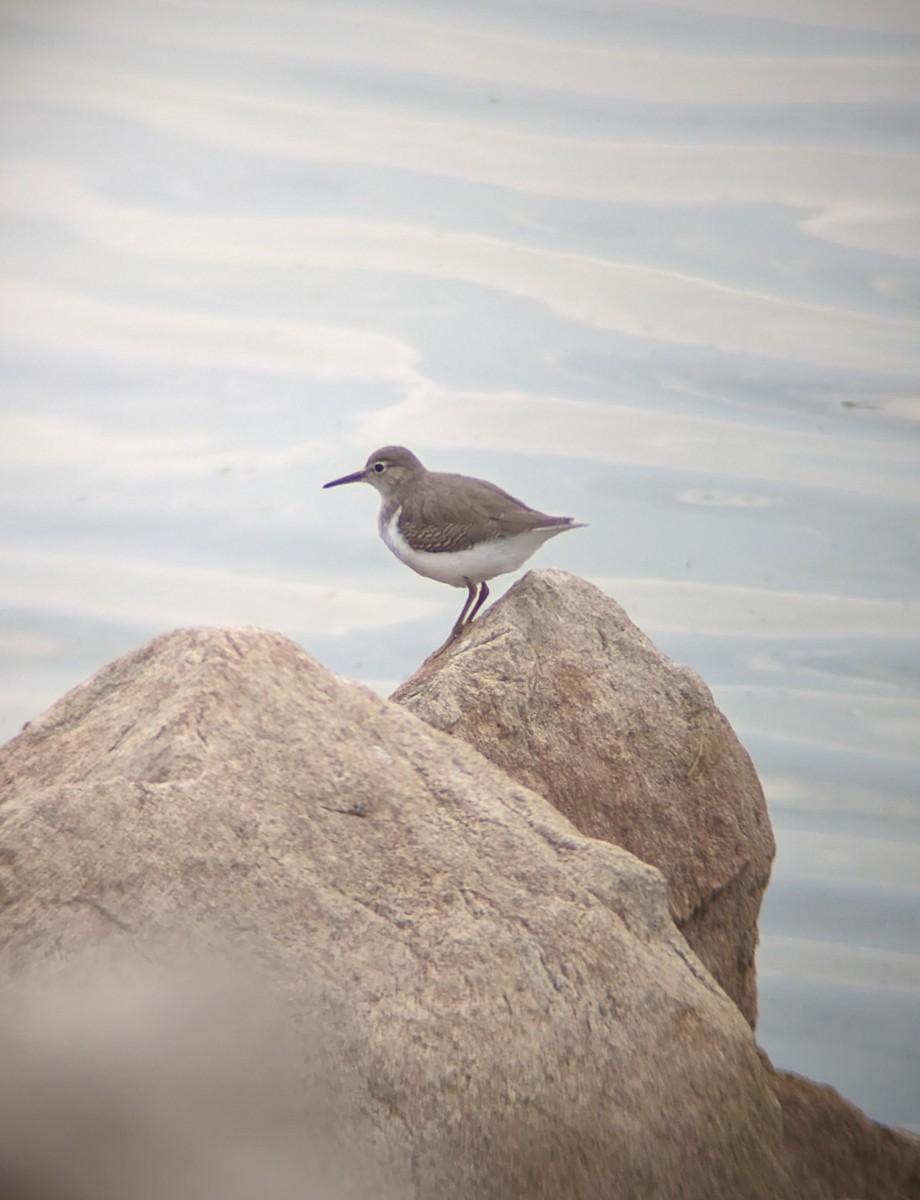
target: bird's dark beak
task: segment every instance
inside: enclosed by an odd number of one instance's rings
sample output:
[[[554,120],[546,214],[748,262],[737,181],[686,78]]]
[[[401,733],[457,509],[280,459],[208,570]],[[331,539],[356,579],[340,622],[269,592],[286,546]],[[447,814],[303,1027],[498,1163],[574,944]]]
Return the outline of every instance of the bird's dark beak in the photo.
[[[361,470],[329,482],[323,485],[323,489],[350,483],[363,481],[365,474],[365,470]]]

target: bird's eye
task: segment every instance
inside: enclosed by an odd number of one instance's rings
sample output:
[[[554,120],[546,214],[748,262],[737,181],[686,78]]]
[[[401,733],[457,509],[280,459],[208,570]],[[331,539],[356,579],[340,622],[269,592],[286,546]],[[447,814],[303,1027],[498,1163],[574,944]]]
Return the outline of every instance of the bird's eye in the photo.
[[[385,468],[385,463],[379,461],[373,464],[374,471],[379,474],[384,472]]]

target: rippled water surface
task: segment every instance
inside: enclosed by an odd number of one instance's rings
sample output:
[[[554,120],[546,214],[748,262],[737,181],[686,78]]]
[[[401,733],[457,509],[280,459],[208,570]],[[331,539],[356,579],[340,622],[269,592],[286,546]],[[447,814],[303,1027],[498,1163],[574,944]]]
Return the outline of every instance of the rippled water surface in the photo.
[[[0,717],[5,735],[109,659],[180,623],[255,623],[286,631],[332,668],[387,690],[444,638],[463,596],[403,569],[375,538],[375,497],[364,487],[322,493],[320,483],[357,468],[378,444],[404,441],[430,466],[490,477],[532,504],[591,524],[546,546],[534,563],[564,567],[596,581],[670,654],[701,671],[755,759],[767,792],[780,850],[762,921],[760,1038],[775,1062],[832,1083],[876,1118],[920,1128],[920,562],[917,519],[920,506],[920,7],[911,0],[718,0],[449,3],[247,2],[20,3],[0,9],[2,311]]]

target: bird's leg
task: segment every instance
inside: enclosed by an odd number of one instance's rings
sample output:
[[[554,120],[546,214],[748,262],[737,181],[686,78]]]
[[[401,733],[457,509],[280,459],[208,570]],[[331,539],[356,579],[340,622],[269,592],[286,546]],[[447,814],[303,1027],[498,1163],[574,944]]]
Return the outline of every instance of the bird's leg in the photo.
[[[476,597],[478,586],[469,580],[465,580],[468,588],[468,596],[464,604],[460,614],[450,634],[449,641],[453,641],[460,633],[463,627],[468,612]]]
[[[468,614],[466,621],[467,624],[471,623],[479,611],[485,601],[489,595],[489,590],[486,582],[484,580],[480,586],[480,590],[477,600]]]

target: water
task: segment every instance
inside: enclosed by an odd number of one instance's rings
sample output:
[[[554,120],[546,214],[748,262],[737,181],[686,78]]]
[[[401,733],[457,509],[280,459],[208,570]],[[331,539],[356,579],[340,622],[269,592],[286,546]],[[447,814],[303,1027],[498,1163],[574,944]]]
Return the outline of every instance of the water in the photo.
[[[775,1062],[834,1084],[875,1118],[920,1129],[920,561],[917,518],[920,501],[920,152],[920,8],[894,0],[845,6],[814,0],[678,0],[672,3],[237,3],[10,4],[0,14],[2,356],[5,393],[0,418],[0,726],[6,736],[107,660],[178,624],[257,623],[287,632],[332,668],[387,691],[441,641],[463,596],[410,574],[375,540],[375,498],[368,489],[319,490],[384,442],[406,442],[432,467],[488,476],[535,505],[591,524],[544,547],[537,560],[588,576],[616,597],[666,652],[700,670],[756,760],[780,846],[762,920],[760,1038]]]

